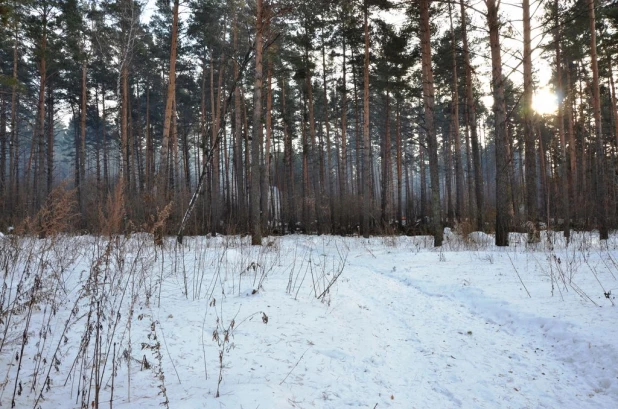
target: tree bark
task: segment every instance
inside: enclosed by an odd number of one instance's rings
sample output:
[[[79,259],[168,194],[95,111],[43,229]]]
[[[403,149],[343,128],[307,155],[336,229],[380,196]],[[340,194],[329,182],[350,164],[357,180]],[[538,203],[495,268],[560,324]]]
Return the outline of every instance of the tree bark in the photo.
[[[402,195],[403,191],[402,186],[403,186],[402,169],[402,160],[403,154],[402,149],[401,126],[401,117],[400,98],[397,96],[396,105],[396,138],[397,180],[397,219],[400,230],[403,230],[403,200]]]
[[[47,84],[47,61],[46,57],[47,53],[47,21],[48,11],[47,6],[44,6],[43,17],[43,32],[40,41],[40,50],[39,70],[40,76],[38,102],[37,119],[33,141],[38,145],[38,154],[36,158],[36,171],[34,177],[33,190],[32,194],[34,199],[33,203],[34,209],[38,209],[41,202],[41,194],[44,182],[45,140],[45,91]]]
[[[102,121],[103,125],[102,130],[103,157],[103,170],[104,188],[106,192],[109,188],[109,169],[108,156],[109,158],[107,141],[106,124],[106,107],[105,105],[106,91],[104,86],[102,86]]]
[[[535,133],[533,119],[533,110],[532,106],[533,94],[531,48],[531,24],[529,4],[529,0],[523,0],[524,51],[523,58],[524,80],[524,93],[523,97],[525,157],[526,207],[527,212],[526,217],[527,222],[534,223],[537,227],[529,233],[528,242],[537,242],[541,239],[538,233],[538,203],[536,159]]]
[[[283,122],[284,152],[284,156],[286,180],[286,191],[287,201],[286,201],[288,208],[286,214],[288,224],[288,228],[290,233],[294,232],[297,220],[295,194],[294,178],[293,155],[293,150],[292,137],[288,128],[288,119],[286,107],[286,91],[287,85],[284,78],[282,78],[281,87],[282,96],[281,99],[281,106]]]
[[[482,169],[476,115],[476,107],[473,94],[472,75],[472,68],[470,60],[470,55],[467,36],[467,24],[464,0],[460,0],[462,27],[462,44],[465,63],[466,75],[466,105],[467,103],[466,116],[467,126],[470,131],[470,136],[474,173],[474,181],[476,201],[476,210],[474,213],[476,217],[476,228],[480,231],[484,231],[484,202]]]
[[[368,7],[367,0],[365,0],[363,12],[364,20],[364,69],[363,84],[364,88],[363,101],[363,146],[362,185],[361,183],[360,201],[362,205],[361,220],[361,232],[364,238],[369,238],[370,201],[372,185],[371,175],[370,142],[370,121],[369,98],[369,64],[370,60],[369,49],[369,40]]]
[[[7,160],[7,106],[8,106],[6,98],[3,93],[0,97],[0,204],[3,215],[5,211],[6,202],[5,198],[6,194],[6,174],[5,172]]]
[[[588,0],[591,37],[590,49],[591,59],[591,67],[593,78],[592,86],[593,94],[593,107],[595,126],[596,154],[596,159],[595,163],[597,178],[597,187],[596,191],[597,201],[597,222],[601,240],[607,240],[609,231],[607,221],[608,198],[605,177],[605,154],[602,130],[599,78],[596,37],[595,0]]]
[[[331,157],[330,121],[329,120],[328,109],[329,111],[328,102],[328,92],[327,73],[325,57],[325,51],[324,36],[322,31],[322,63],[323,81],[324,115],[326,134],[326,164],[325,181],[328,185],[329,212],[330,216],[331,232],[335,231],[335,216],[334,193],[334,178],[332,174]]]
[[[54,151],[54,142],[55,138],[54,125],[54,97],[52,87],[49,85],[47,91],[48,111],[47,144],[47,169],[46,173],[47,177],[47,187],[46,192],[48,196],[51,192],[53,187]]]
[[[461,142],[459,116],[459,100],[458,79],[455,30],[454,29],[452,15],[452,5],[449,1],[449,18],[451,31],[452,57],[453,88],[452,95],[452,133],[454,137],[455,149],[455,171],[456,195],[455,218],[459,223],[465,217],[464,186],[464,179],[463,160]]]
[[[558,163],[560,178],[560,196],[562,208],[563,228],[563,234],[568,244],[570,241],[570,217],[569,194],[569,184],[567,178],[567,168],[566,141],[564,127],[564,105],[562,101],[559,101],[557,119],[557,123],[560,147],[559,163]],[[556,87],[561,93],[563,89],[562,76],[561,39],[559,19],[558,17],[559,7],[559,1],[555,0],[554,6],[555,10],[556,25],[554,38],[556,50]]]
[[[129,189],[129,169],[128,146],[128,136],[129,96],[128,77],[129,66],[128,58],[122,62],[121,75],[120,82],[121,80],[121,93],[122,97],[121,106],[121,122],[120,126],[121,140],[121,176],[124,183],[124,188]]]
[[[388,214],[389,202],[389,179],[391,170],[390,159],[390,147],[391,143],[390,138],[390,93],[388,87],[388,78],[385,97],[385,132],[382,147],[382,186],[381,191],[381,212],[382,226],[385,230],[389,224],[390,215]]]
[[[340,187],[340,200],[345,200],[347,193],[348,178],[347,174],[347,117],[348,103],[347,99],[346,58],[346,42],[344,37],[342,47],[342,70],[341,111],[341,158]],[[341,212],[342,218],[343,216],[343,212]]]
[[[577,162],[576,139],[573,116],[574,112],[572,104],[573,100],[573,93],[571,79],[571,68],[567,66],[566,75],[567,87],[566,111],[569,140],[569,189],[571,202],[574,203],[573,220],[576,221],[578,216],[578,195],[576,189],[578,177],[577,176]]]
[[[263,169],[261,173],[261,191],[262,225],[263,231],[268,231],[268,223],[270,216],[269,196],[271,181],[270,171],[271,165],[270,157],[272,133],[272,105],[273,101],[272,82],[272,64],[269,60],[267,64],[267,73],[266,118],[266,137],[263,158]]]
[[[236,178],[236,204],[238,221],[243,224],[246,219],[246,210],[244,172],[243,167],[242,147],[243,143],[242,128],[242,116],[240,88],[236,87],[234,91],[234,122],[233,126],[234,138],[234,167]],[[238,51],[238,12],[234,9],[233,36],[234,56]],[[236,79],[239,74],[239,65],[237,59],[234,57],[234,75]]]
[[[508,246],[508,235],[511,222],[509,212],[509,182],[508,161],[508,157],[505,101],[504,96],[504,82],[502,70],[498,12],[498,6],[495,0],[487,0],[487,22],[489,27],[492,64],[492,92],[494,100],[493,107],[495,122],[496,177],[496,228],[495,245],[500,246]]]
[[[164,114],[163,132],[160,152],[159,169],[157,176],[157,184],[162,194],[166,196],[168,188],[169,172],[169,151],[172,115],[172,110],[175,93],[176,69],[177,37],[178,39],[178,16],[179,0],[174,0],[173,8],[170,59],[169,77],[168,82],[166,104]]]
[[[87,99],[87,61],[85,56],[83,54],[82,67],[81,89],[80,124],[80,143],[81,141],[79,152],[79,179],[80,183],[78,185],[78,200],[81,207],[83,204],[83,188],[85,184],[86,154],[86,121]],[[83,45],[81,51],[85,54],[85,50]]]
[[[11,91],[11,133],[9,147],[9,187],[8,191],[9,215],[12,216],[18,204],[19,188],[19,144],[17,126],[18,97],[17,92],[18,51],[19,39],[17,21],[15,18],[14,23],[13,68],[13,85]]]
[[[309,172],[311,175],[311,181],[316,185],[311,189],[313,193],[312,197],[314,202],[316,227],[318,234],[321,234],[322,224],[321,209],[321,205],[323,197],[323,178],[322,167],[320,161],[322,153],[318,153],[318,146],[316,141],[317,137],[316,133],[313,91],[312,76],[309,58],[309,52],[308,45],[305,45],[305,72],[306,74],[305,83],[307,94],[308,123],[309,127],[308,163],[311,168]]]
[[[431,227],[433,231],[434,239],[434,247],[442,246],[443,236],[441,213],[438,152],[438,147],[434,119],[434,85],[432,64],[431,57],[431,38],[429,14],[429,0],[420,0],[420,29],[421,41],[423,94],[426,137],[429,157],[430,173],[431,205]]]
[[[262,142],[262,98],[263,76],[263,42],[264,20],[263,0],[257,0],[256,27],[255,41],[256,46],[254,92],[253,130],[252,135],[251,154],[252,158],[251,169],[251,188],[250,192],[252,245],[262,245],[262,235],[260,205],[260,193],[265,194],[265,192],[260,192],[260,170],[261,166],[260,153],[260,146]]]

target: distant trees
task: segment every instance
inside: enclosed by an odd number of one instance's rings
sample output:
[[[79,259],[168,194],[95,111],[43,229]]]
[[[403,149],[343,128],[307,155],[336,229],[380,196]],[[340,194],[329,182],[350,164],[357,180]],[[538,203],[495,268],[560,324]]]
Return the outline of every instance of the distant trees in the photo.
[[[618,192],[613,176],[617,168],[612,156],[618,148],[618,111],[616,107],[617,15],[612,1],[575,0],[550,2],[533,18],[528,0],[521,0],[522,24],[521,65],[508,72],[502,69],[509,51],[502,41],[515,25],[493,0],[478,8],[463,0],[445,3],[419,0],[403,5],[385,0],[331,1],[158,0],[147,22],[140,1],[6,1],[0,10],[0,230],[36,215],[53,188],[66,178],[77,191],[80,218],[74,228],[97,232],[106,202],[120,183],[123,189],[124,229],[150,229],[163,206],[174,202],[167,226],[178,226],[184,216],[184,234],[250,233],[256,245],[269,233],[311,232],[369,235],[397,231],[413,234],[430,233],[439,247],[444,226],[496,232],[496,245],[508,245],[508,232],[523,229],[522,222],[543,223],[569,234],[571,228],[598,228],[604,238],[616,224]],[[557,113],[534,113],[534,29],[543,25],[542,56],[553,71],[552,86],[561,97]],[[489,81],[494,105],[490,114],[480,98]],[[492,63],[491,80],[475,65]],[[471,21],[483,19],[488,31],[480,31]],[[385,12],[401,16],[395,25]],[[488,48],[488,60],[482,60],[483,47]]]

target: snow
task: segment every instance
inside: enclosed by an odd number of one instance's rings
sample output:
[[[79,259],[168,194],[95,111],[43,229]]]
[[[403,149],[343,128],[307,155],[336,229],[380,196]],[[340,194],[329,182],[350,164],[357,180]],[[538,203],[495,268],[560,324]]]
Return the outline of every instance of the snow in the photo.
[[[11,318],[0,354],[0,407],[10,407],[15,388],[16,407],[33,407],[38,396],[40,408],[71,408],[95,400],[95,378],[102,379],[99,403],[105,407],[122,408],[158,408],[167,399],[173,408],[618,408],[618,318],[614,294],[618,292],[618,235],[602,243],[596,233],[576,233],[568,247],[558,233],[543,236],[541,243],[526,246],[524,235],[511,234],[511,247],[495,248],[492,236],[476,232],[464,238],[449,230],[443,248],[434,250],[430,237],[377,237],[291,236],[267,238],[263,247],[249,246],[249,237],[186,237],[184,247],[176,248],[171,237],[163,248],[154,247],[148,234],[110,240],[91,237],[65,237],[45,240],[21,239],[23,255],[4,279],[3,312],[19,292],[16,283],[27,268],[31,282],[38,271],[46,290],[32,310],[24,352],[20,341],[29,315],[27,296]],[[0,237],[0,256],[16,250],[7,237]],[[0,334],[5,334],[7,317],[5,312]],[[19,355],[23,364],[17,376]],[[49,371],[49,389],[44,382]]]

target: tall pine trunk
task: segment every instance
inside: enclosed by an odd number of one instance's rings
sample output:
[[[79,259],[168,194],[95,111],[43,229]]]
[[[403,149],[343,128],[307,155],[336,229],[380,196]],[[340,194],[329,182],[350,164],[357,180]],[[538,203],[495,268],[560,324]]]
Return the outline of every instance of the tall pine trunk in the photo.
[[[390,215],[388,214],[389,206],[389,181],[391,169],[390,160],[390,147],[391,143],[390,138],[390,95],[388,87],[388,78],[387,82],[385,98],[385,132],[382,147],[382,176],[381,199],[381,211],[382,227],[386,228],[390,221]]]
[[[40,51],[39,70],[40,76],[38,102],[37,117],[35,128],[35,132],[33,140],[33,144],[37,143],[37,150],[34,180],[33,187],[33,206],[36,211],[41,203],[45,171],[44,167],[45,157],[45,92],[47,84],[47,12],[46,7],[43,14],[43,32],[40,41]]]
[[[487,21],[489,29],[492,64],[492,93],[494,101],[493,108],[495,123],[496,179],[496,226],[495,245],[500,246],[508,246],[508,235],[510,227],[509,200],[510,196],[509,187],[509,160],[502,160],[508,158],[508,145],[506,123],[506,114],[504,94],[504,79],[502,73],[502,66],[500,42],[498,8],[495,0],[487,0]]]
[[[47,101],[48,105],[47,114],[48,118],[47,120],[48,124],[47,131],[47,168],[46,172],[47,178],[47,187],[46,192],[48,196],[53,188],[54,150],[54,142],[55,138],[54,125],[54,98],[52,86],[48,86],[47,93]]]
[[[470,60],[470,54],[467,35],[467,24],[464,0],[460,0],[462,27],[462,44],[465,63],[466,77],[466,117],[467,127],[470,131],[470,136],[474,173],[474,180],[476,203],[476,208],[474,213],[476,218],[476,228],[480,231],[484,230],[484,195],[483,188],[484,184],[483,179],[476,115],[476,107],[473,94],[472,75],[472,68]]]
[[[526,209],[526,217],[527,221],[538,225],[538,207],[536,157],[535,134],[533,119],[533,113],[532,102],[533,96],[531,46],[531,24],[529,4],[529,0],[523,0],[524,51],[523,57],[524,81],[524,93],[523,97],[524,107],[524,132],[525,154]],[[537,228],[531,230],[528,239],[529,242],[536,242],[540,240]]]
[[[569,184],[567,178],[567,169],[566,140],[564,128],[564,105],[561,100],[558,106],[557,120],[560,148],[559,163],[558,163],[560,179],[560,197],[562,210],[563,226],[563,234],[569,244],[570,239],[570,217],[569,194]],[[561,93],[563,88],[562,77],[561,39],[558,14],[559,10],[558,0],[555,0],[554,6],[555,8],[555,33],[554,38],[556,50],[556,87]]]
[[[607,240],[609,231],[607,223],[608,196],[605,178],[605,153],[603,140],[601,114],[598,61],[597,57],[596,34],[595,0],[589,0],[589,15],[591,35],[590,51],[591,57],[591,68],[593,76],[592,90],[593,94],[592,99],[595,125],[596,157],[595,163],[597,179],[596,198],[597,196],[597,222],[601,240]]]
[[[262,226],[264,231],[268,231],[268,223],[270,216],[269,196],[271,181],[271,165],[270,157],[272,133],[272,105],[273,101],[272,80],[272,63],[269,61],[267,65],[266,114],[266,138],[264,147],[263,162],[263,169],[261,173],[261,190]]]
[[[13,65],[13,85],[11,91],[11,118],[10,122],[11,128],[11,133],[9,147],[9,187],[8,191],[9,215],[12,216],[19,202],[19,147],[17,115],[19,102],[18,99],[17,87],[18,53],[19,38],[17,24],[17,19],[14,19],[14,26]]]
[[[433,231],[434,239],[434,247],[442,246],[443,234],[441,215],[440,188],[439,177],[438,147],[434,119],[434,104],[435,106],[433,71],[431,63],[431,37],[429,14],[429,0],[420,0],[420,23],[422,66],[422,72],[423,92],[426,138],[429,156],[430,176],[431,202],[431,227]]]
[[[254,98],[253,125],[251,148],[251,187],[250,192],[251,214],[251,223],[252,245],[262,245],[262,235],[260,205],[260,193],[265,194],[265,192],[260,192],[260,170],[261,166],[260,153],[260,146],[262,142],[262,98],[263,76],[263,39],[264,25],[263,0],[257,0],[256,27],[255,41],[256,53],[255,61]]]
[[[461,141],[459,117],[459,100],[458,79],[456,45],[456,40],[452,16],[452,5],[449,1],[449,17],[451,34],[452,52],[452,73],[453,77],[452,88],[452,133],[454,138],[455,148],[454,156],[455,162],[456,203],[455,210],[455,219],[460,222],[465,215],[464,206],[464,178],[463,161]]]
[[[362,149],[363,153],[362,178],[360,200],[362,204],[361,221],[361,232],[365,238],[369,238],[369,225],[371,198],[372,182],[371,176],[370,139],[370,121],[369,98],[369,65],[370,61],[369,46],[369,40],[368,7],[367,0],[365,0],[363,13],[364,19],[364,67],[363,84],[364,88],[363,101],[363,145]]]
[[[397,219],[400,230],[403,230],[403,203],[402,192],[403,192],[402,185],[403,181],[402,174],[402,158],[403,154],[402,149],[401,126],[401,117],[400,98],[397,96],[396,105],[396,157],[397,165],[396,163],[397,173]]]
[[[176,69],[176,61],[178,30],[178,16],[179,0],[174,0],[172,23],[169,75],[166,102],[164,114],[163,132],[160,151],[159,170],[157,176],[157,184],[161,194],[166,195],[168,189],[169,173],[169,152],[173,104],[175,93]]]

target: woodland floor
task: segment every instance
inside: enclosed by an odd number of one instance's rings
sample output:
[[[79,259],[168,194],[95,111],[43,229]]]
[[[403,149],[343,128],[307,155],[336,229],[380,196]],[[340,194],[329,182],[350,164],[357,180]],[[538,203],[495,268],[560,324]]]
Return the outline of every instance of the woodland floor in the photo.
[[[71,408],[96,401],[96,386],[100,383],[99,404],[101,408],[159,408],[167,399],[170,408],[573,408],[618,408],[618,312],[615,297],[618,292],[618,235],[601,244],[596,233],[576,233],[568,248],[559,234],[544,235],[541,243],[527,246],[522,235],[513,234],[509,248],[496,248],[491,237],[477,232],[464,239],[448,231],[443,249],[432,249],[430,237],[345,238],[330,236],[289,236],[266,239],[263,248],[249,246],[247,237],[186,238],[184,247],[176,249],[171,238],[163,249],[152,246],[150,236],[140,235],[109,242],[95,237],[57,237],[53,252],[44,240],[0,238],[0,242],[14,240],[16,248],[35,248],[32,278],[38,270],[46,293],[30,304],[23,289],[25,308],[15,308],[10,321],[6,312],[0,330],[7,336],[0,352],[0,407],[35,407],[48,408]],[[19,291],[16,284],[29,264],[23,256],[5,276],[4,312]],[[23,331],[28,332],[28,343],[22,348]]]

